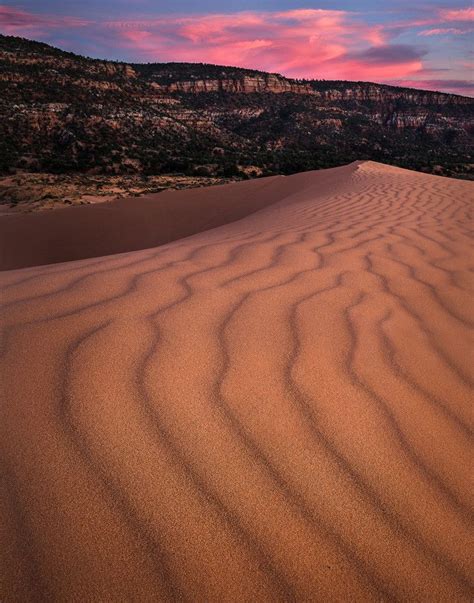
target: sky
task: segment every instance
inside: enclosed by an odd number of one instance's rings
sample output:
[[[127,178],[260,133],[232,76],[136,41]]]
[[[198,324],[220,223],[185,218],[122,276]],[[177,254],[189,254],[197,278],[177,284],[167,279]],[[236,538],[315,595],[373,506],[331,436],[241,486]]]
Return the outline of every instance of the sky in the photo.
[[[413,0],[303,0],[299,1],[279,0],[133,0],[0,0],[0,33],[38,40],[87,56],[131,62],[203,62],[244,67],[279,73],[294,78],[372,81],[474,96],[473,68],[474,52],[474,6],[467,1],[435,0],[426,3]]]

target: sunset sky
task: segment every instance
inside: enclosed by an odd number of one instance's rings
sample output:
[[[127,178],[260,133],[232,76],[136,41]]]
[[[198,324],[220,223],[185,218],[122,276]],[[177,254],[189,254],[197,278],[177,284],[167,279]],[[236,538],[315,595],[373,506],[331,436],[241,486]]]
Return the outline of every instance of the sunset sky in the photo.
[[[473,74],[473,55],[474,9],[471,4],[436,0],[427,3],[403,0],[318,1],[256,0],[167,0],[0,0],[0,32],[39,40],[88,56],[135,62],[191,61],[240,66],[281,73],[289,77],[361,80],[389,83],[474,95]]]

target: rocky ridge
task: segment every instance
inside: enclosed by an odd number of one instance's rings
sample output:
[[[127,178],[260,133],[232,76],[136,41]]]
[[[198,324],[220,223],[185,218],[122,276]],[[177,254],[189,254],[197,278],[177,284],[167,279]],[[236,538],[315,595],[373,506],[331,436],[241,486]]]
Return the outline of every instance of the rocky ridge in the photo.
[[[0,171],[10,173],[19,170],[60,173],[82,171],[110,174],[154,174],[179,173],[209,177],[245,177],[258,174],[287,173],[336,165],[357,159],[369,159],[451,176],[469,177],[472,172],[472,135],[474,131],[474,99],[462,96],[359,82],[292,80],[279,75],[232,67],[183,63],[153,64],[126,64],[86,58],[25,39],[0,36]]]

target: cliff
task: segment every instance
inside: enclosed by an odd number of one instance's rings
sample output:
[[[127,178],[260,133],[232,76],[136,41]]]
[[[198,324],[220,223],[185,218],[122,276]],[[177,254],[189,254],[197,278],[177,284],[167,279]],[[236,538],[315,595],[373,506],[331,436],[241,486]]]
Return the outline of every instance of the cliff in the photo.
[[[289,93],[307,95],[326,101],[343,101],[352,100],[363,101],[386,102],[402,99],[408,102],[426,105],[442,105],[446,104],[463,105],[472,105],[472,99],[462,96],[437,92],[414,90],[371,84],[358,84],[354,82],[345,82],[343,87],[339,83],[332,88],[330,82],[303,82],[286,78],[273,74],[265,74],[256,76],[242,76],[238,78],[203,79],[184,81],[179,80],[168,84],[155,86],[165,93],[173,93],[178,92],[191,94],[217,92],[240,93],[248,94],[257,93]]]

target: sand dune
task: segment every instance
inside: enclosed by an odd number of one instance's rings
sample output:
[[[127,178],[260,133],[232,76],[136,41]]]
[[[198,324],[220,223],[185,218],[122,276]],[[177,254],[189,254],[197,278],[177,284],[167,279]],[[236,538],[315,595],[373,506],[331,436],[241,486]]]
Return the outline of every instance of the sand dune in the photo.
[[[90,259],[1,273],[3,307],[0,510],[0,600],[103,601],[472,601],[472,412],[470,407],[472,352],[472,265],[467,228],[472,184],[365,162],[334,170],[181,193],[181,212],[198,200],[208,212],[198,225],[199,207],[193,206],[190,231],[177,225],[172,238],[220,226],[159,247],[170,222],[151,225],[141,242],[139,219],[120,233],[120,246],[115,246],[113,227],[107,227],[103,243],[80,230],[69,259],[79,253]],[[56,248],[47,253],[41,244],[18,258],[19,265],[67,260]],[[4,266],[14,264],[16,251],[3,256]],[[224,203],[217,222],[213,222],[213,208]],[[33,232],[32,221],[17,226]]]
[[[79,206],[27,214],[13,214],[2,216],[0,222],[0,271],[95,257],[155,247],[240,219],[275,202],[291,193],[306,176],[302,174],[286,178],[279,176],[191,190],[170,190],[137,198],[130,197],[93,205]],[[323,172],[318,180],[321,186],[335,186],[340,173],[337,168]]]

